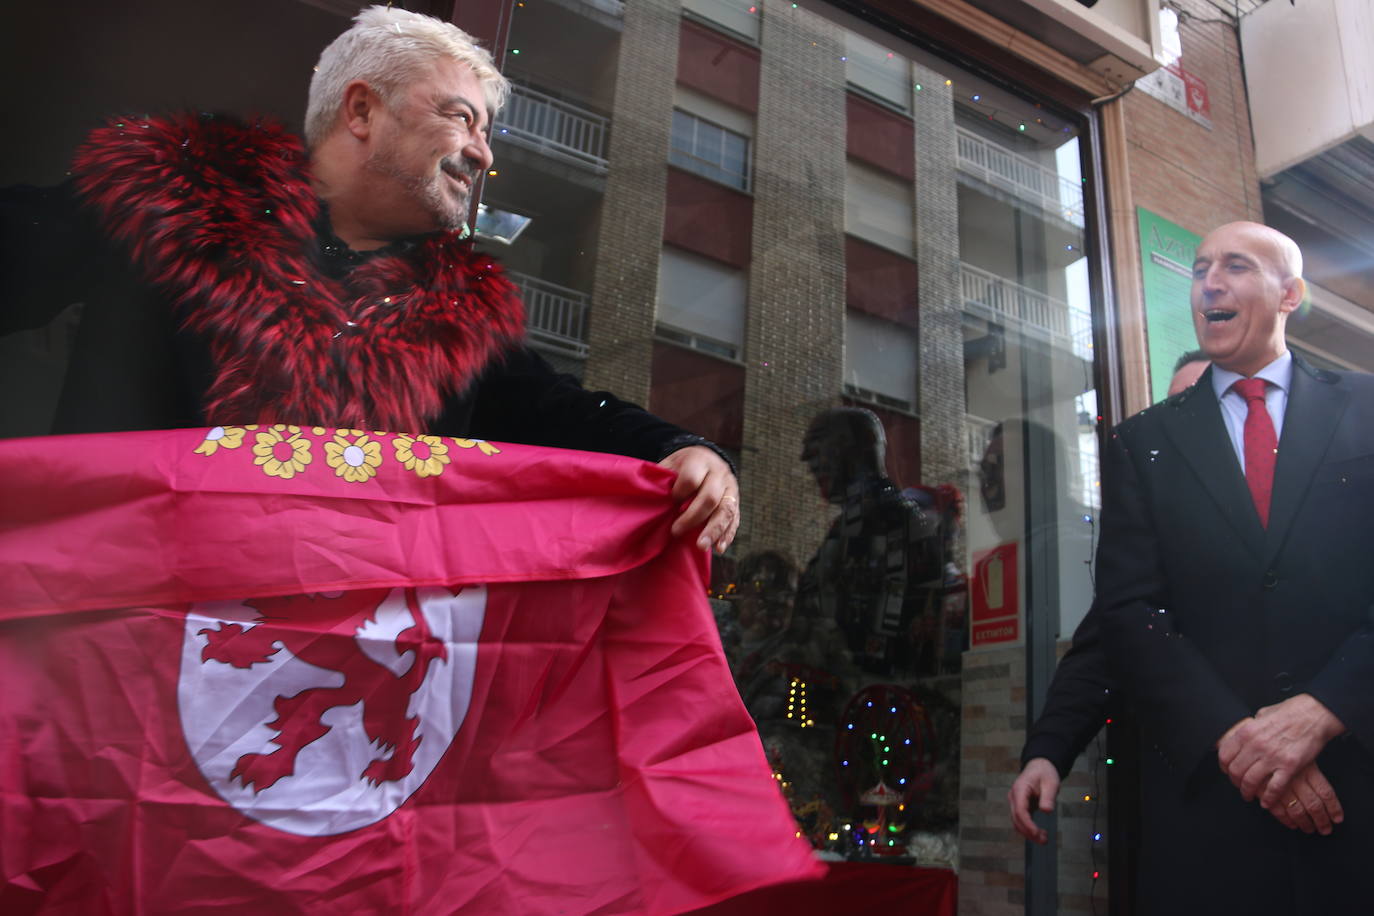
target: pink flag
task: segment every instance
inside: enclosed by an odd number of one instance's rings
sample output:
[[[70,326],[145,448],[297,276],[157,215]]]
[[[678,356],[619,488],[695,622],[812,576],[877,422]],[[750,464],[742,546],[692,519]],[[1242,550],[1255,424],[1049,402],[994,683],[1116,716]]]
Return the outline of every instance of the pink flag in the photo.
[[[631,459],[457,439],[321,428],[241,427],[0,441],[0,913],[73,912],[665,914],[685,911],[770,883],[818,874],[766,765],[757,737],[730,680],[706,600],[704,556],[669,536],[671,473]]]

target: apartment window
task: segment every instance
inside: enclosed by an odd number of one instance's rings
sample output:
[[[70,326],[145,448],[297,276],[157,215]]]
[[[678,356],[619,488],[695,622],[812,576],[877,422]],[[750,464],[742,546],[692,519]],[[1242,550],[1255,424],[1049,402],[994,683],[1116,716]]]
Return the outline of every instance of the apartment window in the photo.
[[[917,388],[918,356],[916,334],[908,328],[850,309],[845,314],[845,394],[887,408],[910,412],[915,410]]]
[[[744,272],[675,248],[664,247],[661,255],[658,291],[657,334],[660,338],[730,359],[738,359],[743,349],[744,325],[747,279]]]
[[[845,231],[852,235],[907,256],[913,253],[913,187],[910,182],[864,166],[850,160],[847,165],[845,204]]]
[[[759,39],[759,3],[755,0],[683,0],[683,9],[696,17],[727,29],[755,41]]]
[[[845,32],[846,80],[851,86],[904,112],[910,110],[912,86],[910,64],[907,58],[853,32]]]
[[[750,185],[750,141],[748,137],[681,109],[674,109],[670,162],[689,171],[742,190],[748,190]]]

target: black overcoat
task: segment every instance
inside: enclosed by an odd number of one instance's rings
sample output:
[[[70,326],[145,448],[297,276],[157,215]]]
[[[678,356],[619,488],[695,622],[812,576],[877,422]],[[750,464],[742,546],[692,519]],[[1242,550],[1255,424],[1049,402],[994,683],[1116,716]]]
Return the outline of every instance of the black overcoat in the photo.
[[[1139,850],[1139,912],[1151,914],[1366,914],[1374,910],[1367,881],[1374,865],[1374,413],[1374,376],[1314,370],[1296,358],[1277,460],[1270,523],[1262,527],[1223,422],[1209,372],[1192,388],[1123,422],[1109,438],[1103,469],[1102,538],[1097,558],[1097,596],[1090,615],[1101,629],[1109,670],[1142,726],[1142,840]],[[1259,709],[1303,692],[1318,698],[1349,730],[1328,745],[1317,760],[1345,807],[1346,819],[1327,837],[1287,830],[1255,802],[1246,803],[1218,767],[1214,745],[1230,726]]]

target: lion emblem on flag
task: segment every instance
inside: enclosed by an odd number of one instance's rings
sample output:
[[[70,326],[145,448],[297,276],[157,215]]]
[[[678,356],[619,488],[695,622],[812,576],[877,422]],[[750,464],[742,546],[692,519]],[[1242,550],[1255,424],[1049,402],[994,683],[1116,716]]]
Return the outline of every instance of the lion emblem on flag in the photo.
[[[308,836],[332,835],[376,823],[400,807],[425,781],[451,743],[467,712],[486,601],[486,588],[470,586],[456,591],[443,588],[401,588],[196,603],[186,617],[178,698],[182,728],[199,769],[217,793],[242,813],[283,831]]]

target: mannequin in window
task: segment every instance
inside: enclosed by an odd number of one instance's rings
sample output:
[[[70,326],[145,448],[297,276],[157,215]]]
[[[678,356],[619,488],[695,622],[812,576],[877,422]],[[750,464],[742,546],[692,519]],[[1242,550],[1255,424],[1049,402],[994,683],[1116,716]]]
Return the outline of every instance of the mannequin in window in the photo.
[[[931,499],[918,500],[898,489],[884,474],[886,438],[878,416],[861,408],[842,407],[824,410],[813,419],[804,440],[802,458],[814,475],[823,497],[841,509],[799,582],[799,600],[801,616],[833,620],[858,666],[877,675],[909,674],[924,676],[938,674],[941,653],[941,601],[947,556],[957,514],[957,497],[922,489]]]

